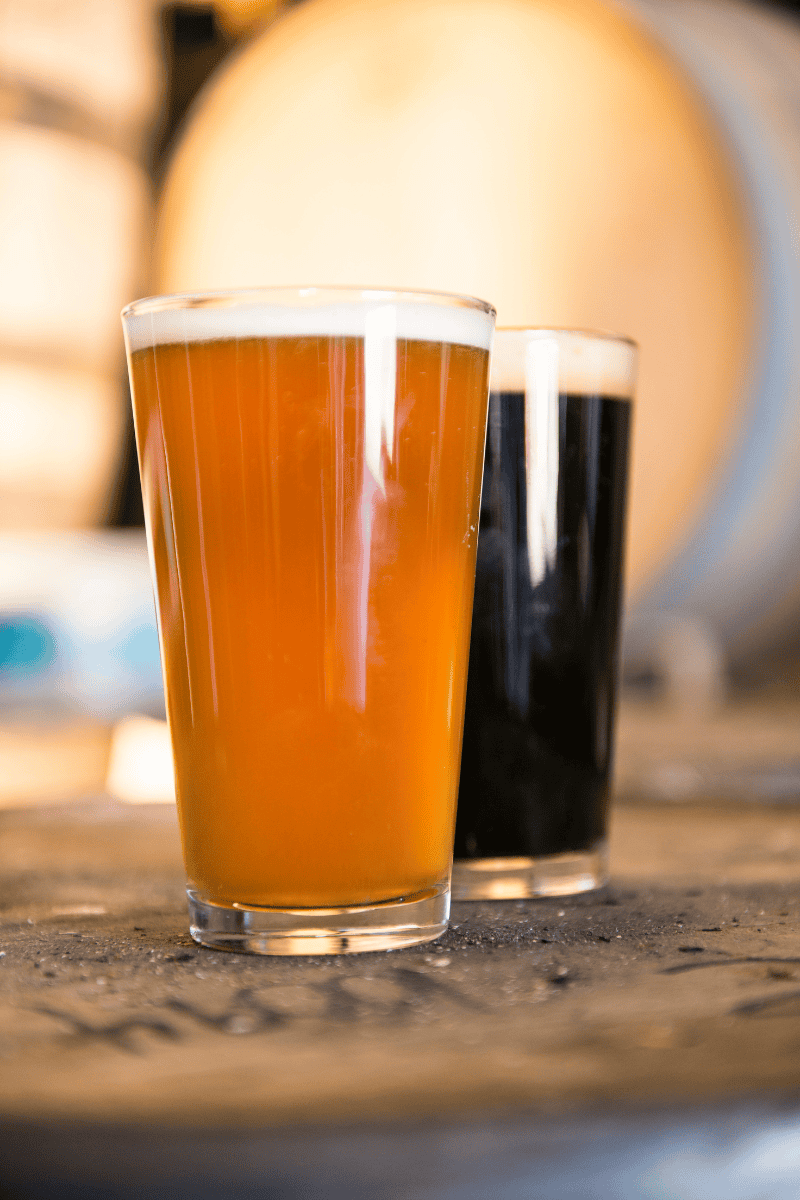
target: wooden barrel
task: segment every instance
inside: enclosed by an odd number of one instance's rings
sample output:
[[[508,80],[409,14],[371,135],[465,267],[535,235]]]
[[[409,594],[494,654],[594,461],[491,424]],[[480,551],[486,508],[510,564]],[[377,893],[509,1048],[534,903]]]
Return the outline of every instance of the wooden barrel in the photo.
[[[123,356],[119,309],[142,284],[147,257],[142,252],[151,207],[149,186],[143,167],[144,131],[151,122],[159,74],[151,9],[137,0],[122,0],[109,6],[100,0],[74,0],[68,5],[17,5],[0,17],[0,177],[0,420],[4,432],[0,452],[0,529],[67,529],[101,523],[107,515],[127,425],[126,399],[121,379]]]
[[[645,656],[666,609],[697,612],[735,654],[772,636],[800,606],[800,556],[787,554],[787,543],[800,544],[800,461],[791,436],[798,350],[788,333],[798,314],[798,262],[788,252],[791,222],[799,211],[800,164],[787,158],[788,138],[778,146],[777,119],[740,67],[751,47],[753,79],[776,43],[782,47],[785,66],[770,64],[787,96],[796,85],[788,72],[800,39],[789,21],[726,5],[725,16],[695,21],[700,4],[681,5],[657,31],[644,6],[633,19],[590,0],[548,4],[533,0],[312,0],[285,16],[224,69],[199,98],[173,163],[163,198],[157,247],[157,288],[165,290],[302,282],[381,283],[468,292],[495,302],[500,324],[548,324],[613,329],[634,336],[642,347],[629,544],[629,654]],[[753,22],[764,22],[761,42],[747,34]]]
[[[797,642],[797,624],[800,611],[800,142],[800,23],[768,8],[731,1],[722,8],[701,0],[675,7],[637,1],[637,14],[690,74],[705,103],[737,174],[737,185],[744,198],[750,244],[756,248],[752,354],[749,370],[736,386],[734,434],[709,461],[708,486],[692,506],[692,520],[675,553],[667,555],[639,593],[628,617],[627,656],[644,656],[656,640],[665,615],[685,611],[707,621],[731,658],[745,661],[766,650]]]

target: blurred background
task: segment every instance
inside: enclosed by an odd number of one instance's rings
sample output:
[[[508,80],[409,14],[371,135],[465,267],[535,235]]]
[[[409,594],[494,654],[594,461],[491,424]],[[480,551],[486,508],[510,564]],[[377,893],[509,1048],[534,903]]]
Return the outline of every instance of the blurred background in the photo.
[[[800,4],[756,5],[734,0],[648,0],[612,5],[589,0],[244,0],[172,4],[146,0],[1,0],[0,25],[0,805],[29,804],[105,790],[132,801],[168,799],[171,786],[157,643],[119,318],[124,303],[149,293],[265,284],[370,283],[471,293],[494,302],[500,324],[545,324],[607,329],[631,335],[641,346],[629,535],[618,790],[673,800],[704,793],[800,799]]]

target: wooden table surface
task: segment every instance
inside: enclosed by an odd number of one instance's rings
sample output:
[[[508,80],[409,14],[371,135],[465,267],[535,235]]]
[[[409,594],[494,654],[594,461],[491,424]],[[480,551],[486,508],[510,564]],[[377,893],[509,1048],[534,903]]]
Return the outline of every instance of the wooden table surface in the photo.
[[[413,1131],[456,1130],[462,1165],[486,1138],[554,1137],[565,1120],[654,1120],[653,1113],[693,1113],[736,1112],[741,1105],[794,1114],[800,1071],[800,805],[744,802],[618,803],[612,825],[612,884],[598,893],[556,900],[455,904],[450,932],[429,947],[340,958],[270,959],[211,952],[193,945],[188,933],[175,811],[167,806],[130,807],[102,796],[67,805],[0,812],[0,1126],[0,1157],[20,1196],[57,1194],[36,1190],[35,1181],[72,1178],[77,1195],[126,1195],[123,1180],[93,1194],[80,1170],[100,1170],[99,1146],[137,1136],[139,1151],[114,1151],[119,1162],[142,1162],[142,1147],[160,1146],[160,1172],[183,1145],[183,1180],[202,1145],[215,1163],[248,1160],[241,1146],[233,1156],[230,1139],[277,1138],[284,1149],[259,1160],[257,1177],[292,1159],[295,1184],[272,1182],[270,1196],[445,1196],[429,1182],[409,1191],[373,1179],[370,1191],[360,1167],[381,1155],[351,1152],[361,1174],[326,1192],[317,1175],[355,1137],[391,1139],[398,1163]],[[313,1143],[319,1193],[304,1175]],[[219,1174],[214,1195],[250,1196],[244,1185],[226,1193]],[[443,1162],[442,1138],[427,1154]],[[227,1138],[225,1154],[212,1150],[218,1138]]]

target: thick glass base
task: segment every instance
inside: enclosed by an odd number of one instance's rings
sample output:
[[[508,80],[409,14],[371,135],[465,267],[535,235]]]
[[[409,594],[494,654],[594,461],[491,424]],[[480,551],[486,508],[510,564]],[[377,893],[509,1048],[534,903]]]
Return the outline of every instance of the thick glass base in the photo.
[[[450,889],[444,884],[411,896],[367,906],[320,909],[288,909],[217,904],[204,898],[192,888],[187,888],[191,935],[196,942],[209,948],[266,955],[324,955],[389,950],[426,942],[439,937],[447,928],[450,906]]]
[[[504,857],[481,859],[461,859],[454,862],[452,880],[452,898],[458,900],[503,899],[518,899],[552,896],[565,896],[595,889],[608,881],[608,863],[607,844],[604,840],[589,850],[539,857]]]

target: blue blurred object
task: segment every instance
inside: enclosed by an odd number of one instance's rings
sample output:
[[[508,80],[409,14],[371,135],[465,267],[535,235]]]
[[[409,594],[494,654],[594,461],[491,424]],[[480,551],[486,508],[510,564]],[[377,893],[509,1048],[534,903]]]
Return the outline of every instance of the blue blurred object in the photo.
[[[132,711],[162,715],[164,710],[159,648],[145,537],[141,530],[102,531],[37,534],[3,534],[0,538],[0,706],[65,710],[105,720],[115,720]]]
[[[23,613],[4,617],[0,621],[0,680],[13,679],[25,676],[38,674],[49,667],[56,658],[57,650],[54,635],[47,625],[35,615]]]

